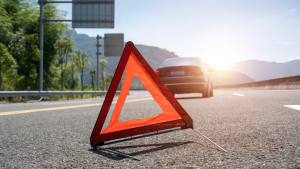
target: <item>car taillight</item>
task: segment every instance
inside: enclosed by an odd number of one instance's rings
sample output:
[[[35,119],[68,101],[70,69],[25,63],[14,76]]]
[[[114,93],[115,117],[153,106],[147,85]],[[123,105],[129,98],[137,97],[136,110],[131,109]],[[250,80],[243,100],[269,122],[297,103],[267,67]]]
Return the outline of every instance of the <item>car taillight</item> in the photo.
[[[196,72],[200,70],[200,68],[198,67],[194,67],[190,68],[191,73],[192,72]]]
[[[191,68],[190,69],[190,70],[194,76],[199,76],[203,75],[202,71],[201,71],[200,67],[193,67]]]
[[[154,72],[158,75],[162,75],[166,72],[163,70],[157,70]]]

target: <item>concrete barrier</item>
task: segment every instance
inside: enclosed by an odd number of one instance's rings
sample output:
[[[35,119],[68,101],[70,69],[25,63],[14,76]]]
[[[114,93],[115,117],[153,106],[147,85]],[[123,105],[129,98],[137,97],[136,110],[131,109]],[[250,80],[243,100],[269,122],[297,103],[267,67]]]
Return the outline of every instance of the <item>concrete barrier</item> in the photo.
[[[291,90],[296,89],[300,89],[300,75],[296,75],[298,76],[294,76],[279,78],[267,80],[254,82],[248,83],[237,84],[225,85],[218,85],[214,86],[214,89],[249,89],[268,90],[285,90],[289,89]]]

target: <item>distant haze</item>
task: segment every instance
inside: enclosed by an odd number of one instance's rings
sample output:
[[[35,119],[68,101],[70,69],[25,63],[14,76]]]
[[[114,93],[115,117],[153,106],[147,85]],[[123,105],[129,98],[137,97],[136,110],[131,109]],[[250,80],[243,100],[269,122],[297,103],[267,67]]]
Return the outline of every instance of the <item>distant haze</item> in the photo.
[[[231,70],[240,72],[247,75],[256,81],[266,80],[271,79],[290,76],[300,75],[300,60],[295,60],[287,62],[282,63],[270,62],[254,60],[247,60],[249,61],[238,62],[225,65],[224,68]]]

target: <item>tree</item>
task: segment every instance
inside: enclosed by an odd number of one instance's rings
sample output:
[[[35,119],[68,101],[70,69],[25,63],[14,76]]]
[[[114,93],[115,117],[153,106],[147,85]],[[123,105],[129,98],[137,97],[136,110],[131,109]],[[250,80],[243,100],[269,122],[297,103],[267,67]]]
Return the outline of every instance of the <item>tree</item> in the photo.
[[[40,59],[40,52],[38,48],[38,35],[36,34],[32,34],[30,35],[24,35],[25,43],[25,47],[23,51],[21,64],[19,64],[23,66],[22,73],[20,71],[19,74],[23,74],[25,78],[23,83],[26,85],[26,89],[29,90],[29,87],[35,85],[37,81],[36,80],[38,75],[35,63],[39,61]]]
[[[55,46],[55,49],[59,58],[59,61],[61,69],[61,91],[63,91],[63,83],[64,73],[66,70],[69,56],[70,56],[74,45],[72,40],[68,39],[69,40],[65,40],[59,39],[61,40],[57,40],[54,46]]]
[[[74,66],[75,64],[76,63],[72,64],[74,62],[68,62],[66,70],[64,73],[63,84],[64,84],[64,88],[70,89],[74,90],[74,87],[79,84],[79,73],[75,70]],[[59,87],[61,87],[60,84]],[[72,73],[73,70],[73,75]],[[60,77],[59,79],[61,80]]]
[[[5,7],[4,3],[0,0],[0,43],[6,44],[6,42],[7,42],[9,38],[8,37],[9,33],[11,32],[13,27],[11,21],[5,8]]]
[[[108,87],[109,87],[111,83],[113,76],[106,76],[105,78],[107,88]]]
[[[81,72],[81,83],[82,91],[84,90],[83,87],[84,89],[83,82],[83,76],[84,72],[83,72],[86,67],[89,66],[90,62],[89,61],[84,59],[85,58],[89,56],[85,53],[82,53],[80,49],[76,49],[75,52],[76,58],[76,62],[75,62],[78,68]]]
[[[39,7],[38,3],[28,0],[0,0],[0,43],[3,43],[7,48],[9,53],[14,57],[17,62],[17,69],[18,75],[15,79],[17,87],[15,88],[23,90],[25,86],[27,89],[29,85],[33,89],[38,89],[39,75],[39,59],[34,59],[28,54],[33,52],[37,53],[38,50],[34,50],[35,46],[39,47],[39,24],[38,20],[39,16]],[[56,82],[58,70],[56,65],[57,61],[56,52],[54,48],[55,42],[60,39],[70,39],[72,30],[70,24],[59,22],[44,22],[44,47],[43,70],[44,84],[45,88],[49,87],[56,86]],[[66,12],[59,10],[56,4],[48,4],[44,6],[44,17],[51,19],[62,19],[66,16]],[[28,40],[31,40],[36,39],[34,43],[30,43],[27,45]],[[25,63],[29,61],[31,62],[29,67],[27,64],[18,64],[23,62]],[[28,79],[28,70],[30,73],[30,79]]]
[[[2,91],[2,85],[3,81],[2,72],[5,71],[12,71],[14,65],[16,65],[15,59],[13,58],[7,50],[6,46],[4,44],[0,43],[0,91]]]
[[[103,89],[105,90],[106,89],[105,86],[105,74],[104,69],[107,65],[108,64],[106,60],[99,60],[100,69],[101,73],[101,76],[103,84]]]
[[[72,83],[71,87],[73,91],[75,87],[75,83],[74,74],[75,72],[77,67],[75,62],[76,58],[77,55],[75,54],[71,54],[72,61],[71,64],[71,75]]]
[[[94,80],[95,82],[96,71],[91,69],[90,72],[91,78],[91,82],[93,90],[94,92]]]

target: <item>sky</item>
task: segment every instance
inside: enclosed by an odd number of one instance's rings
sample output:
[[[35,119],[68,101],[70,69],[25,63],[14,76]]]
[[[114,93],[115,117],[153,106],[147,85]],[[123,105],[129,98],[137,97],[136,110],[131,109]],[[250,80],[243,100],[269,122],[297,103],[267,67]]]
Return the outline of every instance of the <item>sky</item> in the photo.
[[[115,0],[115,28],[111,29],[101,28],[97,29],[93,28],[87,29],[74,29],[79,33],[89,34],[87,35],[94,37],[98,34],[102,36],[106,33],[124,33],[125,42],[131,41],[135,44],[140,44],[159,47],[175,53],[181,57],[199,57],[205,62],[216,66],[220,66],[229,63],[247,60],[257,60],[277,62],[286,62],[291,60],[300,59],[300,0],[209,0]],[[66,19],[71,19],[72,11],[72,4],[60,4],[59,8],[68,12]]]

